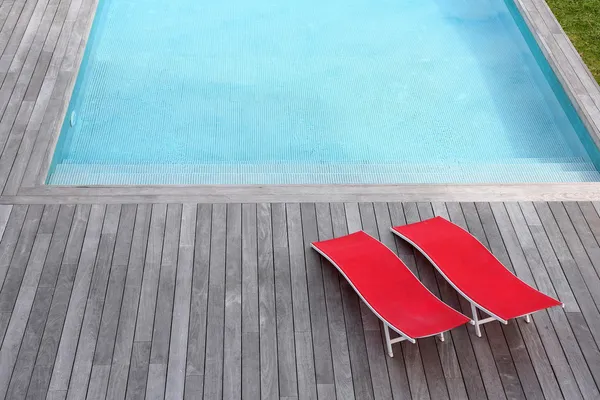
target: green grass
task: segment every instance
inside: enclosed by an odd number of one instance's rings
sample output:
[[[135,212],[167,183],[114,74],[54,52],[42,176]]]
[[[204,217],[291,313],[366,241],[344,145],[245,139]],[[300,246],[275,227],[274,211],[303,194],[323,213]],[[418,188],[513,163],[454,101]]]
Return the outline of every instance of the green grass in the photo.
[[[596,79],[600,84],[600,0],[546,0],[558,20]]]

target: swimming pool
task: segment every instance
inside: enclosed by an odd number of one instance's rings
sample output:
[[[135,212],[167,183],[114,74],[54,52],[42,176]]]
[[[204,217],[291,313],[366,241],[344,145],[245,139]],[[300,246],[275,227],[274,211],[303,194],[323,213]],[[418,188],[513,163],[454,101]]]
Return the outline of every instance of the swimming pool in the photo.
[[[511,0],[291,0],[287,2],[226,0],[219,2],[136,0],[100,0],[86,49],[46,182],[57,185],[130,184],[255,184],[573,182],[600,181],[600,154]]]

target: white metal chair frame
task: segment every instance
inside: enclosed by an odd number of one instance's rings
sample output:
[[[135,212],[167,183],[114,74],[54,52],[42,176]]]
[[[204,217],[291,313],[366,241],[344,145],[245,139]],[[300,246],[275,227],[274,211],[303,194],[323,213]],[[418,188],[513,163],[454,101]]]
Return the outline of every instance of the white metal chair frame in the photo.
[[[383,323],[387,351],[389,356],[393,358],[392,344],[399,343],[399,342],[408,341],[412,343],[416,343],[416,338],[411,337],[392,325],[376,311],[357,289],[345,273],[327,254],[323,252],[312,243],[311,247],[331,263],[340,273],[344,277],[360,298],[369,308]],[[429,336],[439,336],[441,341],[445,341],[444,335],[445,331],[438,333]],[[399,337],[391,338],[390,333],[390,329],[400,335]],[[381,245],[391,252],[387,246]]]

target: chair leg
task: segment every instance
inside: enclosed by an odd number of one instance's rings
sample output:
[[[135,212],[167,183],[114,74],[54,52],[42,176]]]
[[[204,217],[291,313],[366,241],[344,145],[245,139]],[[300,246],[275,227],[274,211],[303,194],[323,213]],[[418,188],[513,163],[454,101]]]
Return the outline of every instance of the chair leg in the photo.
[[[480,337],[482,336],[476,307],[475,306],[472,302],[471,304],[471,309],[473,318],[473,324],[475,327],[476,334],[479,338]]]
[[[383,323],[384,327],[384,331],[386,342],[386,343],[388,354],[391,357],[393,357],[392,345],[390,336],[389,327],[386,323]]]
[[[526,323],[530,323],[531,321],[530,313],[529,315],[528,313],[525,317],[525,319]]]
[[[439,335],[440,337],[440,341],[443,342],[445,341],[444,331],[443,333],[442,331]]]

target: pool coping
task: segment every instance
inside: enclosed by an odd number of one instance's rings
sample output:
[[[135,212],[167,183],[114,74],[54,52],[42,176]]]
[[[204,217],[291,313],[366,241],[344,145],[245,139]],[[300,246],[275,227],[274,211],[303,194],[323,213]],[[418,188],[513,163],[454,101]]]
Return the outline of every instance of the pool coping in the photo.
[[[179,185],[83,186],[49,186],[44,183],[70,100],[99,0],[82,0],[73,31],[67,45],[65,55],[29,158],[16,174],[16,179],[9,179],[0,196],[0,203],[81,202],[134,202],[199,201],[223,202],[336,201],[442,201],[593,200],[600,200],[600,183],[479,184],[316,185]],[[596,145],[600,148],[600,88],[544,0],[513,0],[531,32],[581,118]]]

